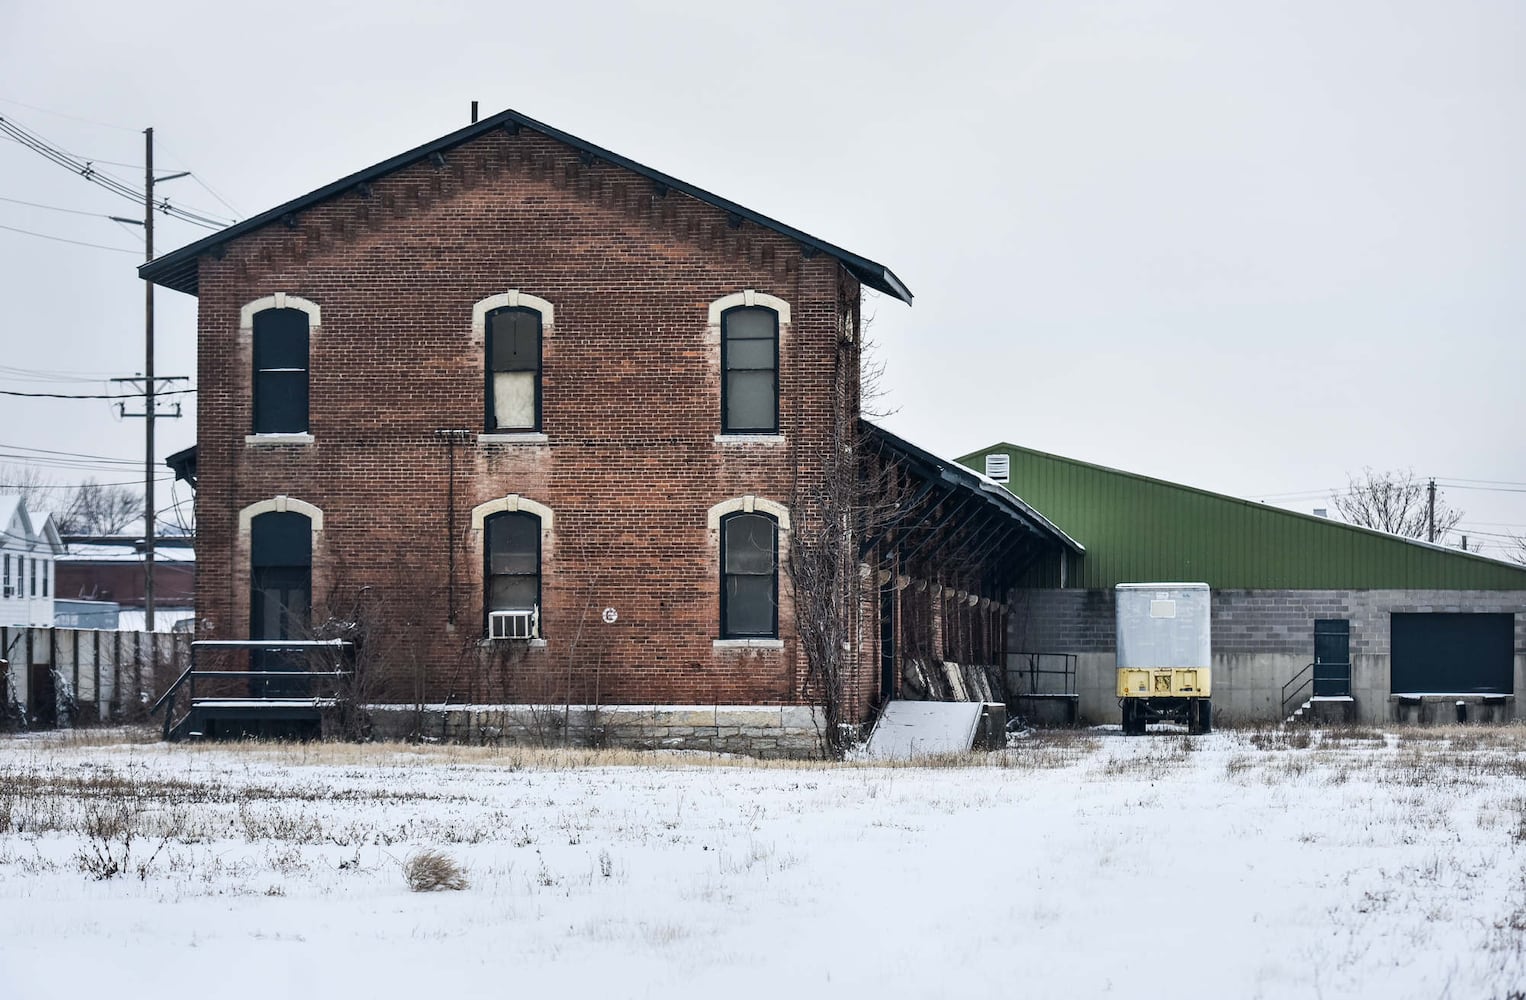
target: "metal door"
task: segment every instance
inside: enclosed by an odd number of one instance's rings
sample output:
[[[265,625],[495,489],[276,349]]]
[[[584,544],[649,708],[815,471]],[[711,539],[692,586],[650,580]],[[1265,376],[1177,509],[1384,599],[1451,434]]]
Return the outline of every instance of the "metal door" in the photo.
[[[1318,697],[1350,696],[1349,620],[1316,620],[1314,634],[1313,696]]]

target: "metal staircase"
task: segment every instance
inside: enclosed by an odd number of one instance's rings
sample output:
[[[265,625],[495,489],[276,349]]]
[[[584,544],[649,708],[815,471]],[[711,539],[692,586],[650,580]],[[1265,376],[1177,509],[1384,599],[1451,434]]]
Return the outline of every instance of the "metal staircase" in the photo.
[[[205,640],[191,642],[191,663],[151,707],[150,714],[163,711],[163,739],[173,742],[186,739],[259,737],[282,738],[312,738],[321,734],[324,716],[344,706],[353,672],[353,642],[334,640]],[[227,669],[229,657],[247,658],[248,669]],[[176,716],[177,703],[184,711]]]
[[[1314,662],[1308,664],[1299,671],[1283,686],[1281,707],[1284,724],[1312,720],[1316,704],[1329,702],[1349,704],[1353,702],[1351,695],[1351,663]]]

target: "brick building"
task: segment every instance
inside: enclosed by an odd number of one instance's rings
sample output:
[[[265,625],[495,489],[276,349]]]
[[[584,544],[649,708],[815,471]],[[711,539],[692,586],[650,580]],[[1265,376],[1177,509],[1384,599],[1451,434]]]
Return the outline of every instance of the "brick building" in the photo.
[[[373,702],[496,705],[779,707],[772,714],[802,733],[817,726],[787,570],[793,531],[818,533],[831,456],[857,439],[861,294],[865,287],[909,304],[911,292],[884,266],[517,113],[507,111],[350,176],[144,266],[144,277],[199,298],[198,445],[191,462],[197,483],[197,610],[202,638],[287,638],[324,630],[325,622],[366,622]],[[895,687],[895,672],[880,662],[878,619],[854,622],[842,678],[849,718],[860,719]],[[883,604],[844,592],[834,597],[847,617],[862,603],[876,616]],[[644,718],[632,733],[650,737],[668,723]],[[852,556],[879,559],[885,537]],[[1023,512],[982,500],[1006,520]],[[1000,583],[987,573],[986,612]],[[922,491],[922,507],[946,493]]]

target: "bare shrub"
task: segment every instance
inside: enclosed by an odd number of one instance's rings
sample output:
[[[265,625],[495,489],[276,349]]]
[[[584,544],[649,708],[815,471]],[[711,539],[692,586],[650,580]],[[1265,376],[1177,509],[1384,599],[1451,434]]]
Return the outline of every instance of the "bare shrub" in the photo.
[[[443,890],[462,890],[468,887],[465,869],[451,857],[439,851],[427,849],[415,853],[406,860],[403,867],[405,878],[411,890],[417,892]]]
[[[88,807],[79,831],[88,839],[76,854],[75,859],[78,869],[97,880],[104,880],[132,872],[145,881],[157,858],[167,844],[168,838],[163,839],[148,857],[133,863],[132,850],[141,825],[139,809],[129,800],[119,798]]]

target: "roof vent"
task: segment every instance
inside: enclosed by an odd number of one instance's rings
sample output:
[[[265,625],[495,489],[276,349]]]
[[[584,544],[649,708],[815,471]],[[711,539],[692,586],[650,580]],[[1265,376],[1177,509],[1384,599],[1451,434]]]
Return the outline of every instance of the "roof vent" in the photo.
[[[1328,517],[1328,508],[1313,508],[1313,515],[1317,517],[1326,518]]]
[[[1007,483],[1010,479],[1010,456],[1006,454],[990,454],[985,457],[985,476],[999,483]]]

